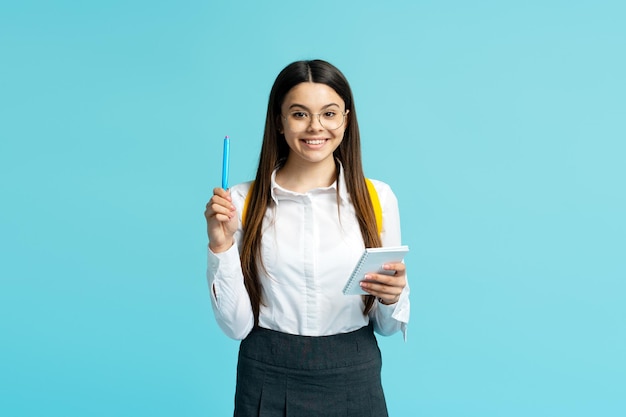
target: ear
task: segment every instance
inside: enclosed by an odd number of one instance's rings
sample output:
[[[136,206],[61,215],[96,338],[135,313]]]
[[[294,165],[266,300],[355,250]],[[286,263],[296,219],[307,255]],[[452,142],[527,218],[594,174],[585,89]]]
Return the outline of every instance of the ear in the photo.
[[[346,122],[345,120],[346,129],[349,126],[350,122],[350,114],[349,116],[350,111],[348,108],[345,112]]]
[[[277,116],[276,119],[276,123],[277,129],[280,134],[284,134],[284,129],[281,116]]]

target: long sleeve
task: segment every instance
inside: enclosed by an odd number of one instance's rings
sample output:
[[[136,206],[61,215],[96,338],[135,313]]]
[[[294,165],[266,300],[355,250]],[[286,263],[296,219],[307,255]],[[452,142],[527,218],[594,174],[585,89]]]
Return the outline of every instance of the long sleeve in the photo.
[[[375,307],[370,314],[374,326],[374,330],[379,334],[386,336],[391,335],[402,330],[404,340],[406,340],[407,327],[409,319],[410,311],[409,293],[410,293],[408,283],[402,293],[398,302],[392,305],[387,305],[377,302]]]
[[[235,233],[235,244],[227,251],[217,254],[208,249],[207,276],[212,306],[217,323],[228,337],[239,340],[244,339],[254,326],[254,320],[250,300],[244,282],[238,248],[241,240],[241,228]],[[235,206],[240,214],[247,188],[239,186],[231,190],[231,195]]]
[[[403,290],[398,302],[392,305],[387,305],[377,302],[375,306],[370,313],[370,318],[373,323],[375,331],[379,334],[386,336],[402,331],[404,339],[406,340],[407,326],[409,321],[410,311],[410,303],[409,298],[410,290],[407,277],[407,285]],[[402,244],[399,211],[397,199],[391,190],[389,186],[383,183],[373,180],[377,190],[382,207],[383,215],[383,228],[381,236],[383,246],[398,246]]]

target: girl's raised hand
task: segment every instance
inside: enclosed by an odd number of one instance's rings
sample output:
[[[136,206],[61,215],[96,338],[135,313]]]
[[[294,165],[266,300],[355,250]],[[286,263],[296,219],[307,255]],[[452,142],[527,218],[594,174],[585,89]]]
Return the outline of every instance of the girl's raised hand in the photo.
[[[237,213],[232,201],[229,191],[221,188],[214,188],[213,195],[207,204],[204,214],[207,222],[207,231],[209,242],[209,248],[215,253],[223,252],[229,249],[233,243],[233,238],[238,226],[238,218]]]

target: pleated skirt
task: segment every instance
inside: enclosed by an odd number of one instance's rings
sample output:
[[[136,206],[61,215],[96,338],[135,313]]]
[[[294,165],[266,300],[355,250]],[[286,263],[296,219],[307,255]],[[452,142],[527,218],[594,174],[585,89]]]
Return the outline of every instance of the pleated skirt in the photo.
[[[234,417],[387,417],[388,413],[381,383],[381,354],[371,325],[349,333],[318,337],[298,336],[256,327],[241,343],[238,361]]]

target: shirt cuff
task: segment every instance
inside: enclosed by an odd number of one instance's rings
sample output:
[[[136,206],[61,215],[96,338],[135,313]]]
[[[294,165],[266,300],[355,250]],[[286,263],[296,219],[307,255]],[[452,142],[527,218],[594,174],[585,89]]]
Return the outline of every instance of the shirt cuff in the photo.
[[[218,306],[220,302],[220,293],[225,291],[228,295],[232,295],[236,290],[232,286],[232,280],[228,279],[231,277],[241,277],[241,271],[239,253],[235,243],[227,251],[216,253],[207,248],[207,279],[209,284],[211,296]]]
[[[239,262],[239,254],[238,249],[236,244],[233,244],[229,249],[223,252],[218,253],[214,253],[211,249],[207,247],[208,255],[208,266],[208,270],[217,272],[217,271],[221,264],[228,265],[237,265]]]
[[[399,322],[404,341],[407,342],[407,330],[410,313],[410,305],[407,292],[403,292],[400,297],[400,299],[396,303],[388,305],[384,304],[379,301],[377,307],[380,311],[380,313],[383,317],[390,318],[398,322]]]

